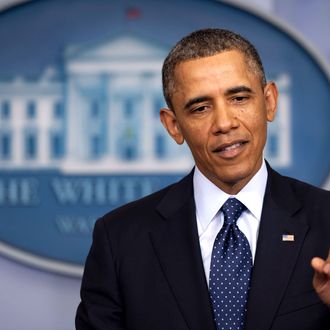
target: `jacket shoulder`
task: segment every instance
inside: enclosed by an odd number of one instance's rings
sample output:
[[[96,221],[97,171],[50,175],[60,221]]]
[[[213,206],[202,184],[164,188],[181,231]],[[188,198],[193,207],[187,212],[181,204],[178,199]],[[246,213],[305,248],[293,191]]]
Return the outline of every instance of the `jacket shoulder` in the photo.
[[[324,189],[305,182],[289,177],[283,176],[283,178],[289,182],[293,190],[296,194],[296,195],[302,199],[307,199],[311,198],[312,200],[316,199],[320,199],[320,201],[325,200],[330,200],[330,191]]]
[[[321,188],[294,178],[281,175],[269,167],[269,175],[268,188],[274,198],[282,205],[286,205],[290,210],[293,204],[302,207],[311,211],[321,211],[325,216],[330,217],[330,191]]]
[[[160,217],[157,209],[160,205],[164,204],[170,207],[173,201],[183,200],[188,195],[187,191],[192,184],[192,172],[179,181],[167,186],[162,189],[137,200],[130,202],[115,209],[107,213],[96,222],[103,222],[107,226],[111,225],[113,227],[117,225],[121,227],[130,225],[132,223],[133,225],[137,224],[141,225],[144,223],[149,223]]]

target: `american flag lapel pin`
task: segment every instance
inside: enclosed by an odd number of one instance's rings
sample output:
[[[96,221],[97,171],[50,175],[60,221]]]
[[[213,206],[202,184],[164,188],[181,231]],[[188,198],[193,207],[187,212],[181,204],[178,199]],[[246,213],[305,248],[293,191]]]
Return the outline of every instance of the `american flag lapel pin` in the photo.
[[[293,234],[282,234],[282,241],[285,242],[292,242],[296,239],[295,238]]]

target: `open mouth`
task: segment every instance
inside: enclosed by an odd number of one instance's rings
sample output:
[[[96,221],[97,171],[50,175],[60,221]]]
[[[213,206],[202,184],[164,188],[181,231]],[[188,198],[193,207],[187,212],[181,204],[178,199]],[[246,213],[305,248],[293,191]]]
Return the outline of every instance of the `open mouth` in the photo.
[[[213,151],[217,153],[222,152],[229,152],[237,149],[240,148],[247,143],[249,142],[247,141],[238,141],[240,142],[236,142],[228,144],[224,144],[218,147]]]

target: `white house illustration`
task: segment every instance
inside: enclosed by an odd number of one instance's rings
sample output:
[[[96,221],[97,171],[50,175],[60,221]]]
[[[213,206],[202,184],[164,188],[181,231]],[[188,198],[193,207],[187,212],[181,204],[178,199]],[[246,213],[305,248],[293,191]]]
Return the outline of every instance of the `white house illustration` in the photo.
[[[64,172],[143,173],[181,172],[189,170],[193,164],[188,148],[184,146],[177,146],[162,126],[159,119],[159,110],[164,104],[161,85],[161,65],[169,49],[134,34],[128,33],[95,45],[69,47],[64,54],[64,63],[62,68],[48,68],[37,81],[30,81],[19,77],[9,81],[0,81],[0,169],[58,169]],[[274,166],[289,166],[291,159],[290,117],[291,109],[289,86],[289,77],[282,75],[277,80],[280,91],[280,109],[276,120],[269,128],[269,140],[266,150],[266,156]]]

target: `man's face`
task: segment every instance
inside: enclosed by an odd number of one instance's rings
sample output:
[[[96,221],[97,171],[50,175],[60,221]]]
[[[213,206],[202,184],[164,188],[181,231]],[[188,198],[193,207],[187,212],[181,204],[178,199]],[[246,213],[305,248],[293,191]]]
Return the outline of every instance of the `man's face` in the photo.
[[[182,144],[185,139],[191,151],[197,166],[204,175],[217,186],[228,193],[234,194],[243,188],[259,169],[262,163],[262,154],[266,139],[267,127],[267,122],[274,119],[276,109],[277,91],[276,86],[271,82],[263,88],[259,77],[249,69],[242,54],[237,51],[226,51],[212,56],[183,62],[177,65],[175,69],[174,92],[172,97],[173,111],[166,109],[161,109],[161,118],[162,122],[170,134],[178,144]]]

